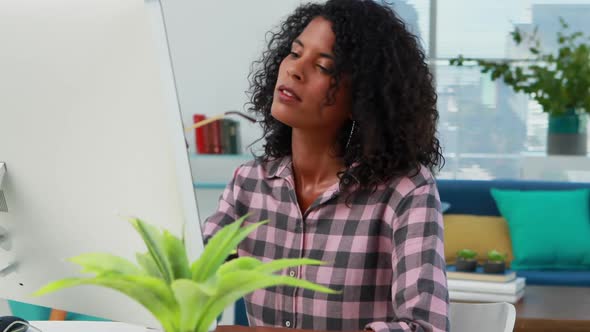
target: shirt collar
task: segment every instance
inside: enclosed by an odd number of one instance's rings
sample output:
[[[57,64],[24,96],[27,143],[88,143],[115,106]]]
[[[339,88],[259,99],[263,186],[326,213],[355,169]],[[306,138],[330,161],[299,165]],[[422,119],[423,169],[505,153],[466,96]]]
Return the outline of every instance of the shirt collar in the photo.
[[[265,166],[266,170],[266,179],[279,178],[286,179],[289,181],[293,181],[292,177],[293,173],[292,166],[292,157],[290,155],[275,159],[267,161]],[[324,194],[327,198],[331,195],[338,195],[340,192],[340,183],[336,183],[329,187]],[[357,189],[358,184],[353,184],[351,188]],[[358,162],[353,163],[353,167],[358,166]],[[347,180],[356,181],[355,179],[351,178]]]
[[[292,175],[292,159],[290,155],[279,158],[270,160],[266,164],[266,177],[268,179],[277,177],[281,178],[285,178]]]

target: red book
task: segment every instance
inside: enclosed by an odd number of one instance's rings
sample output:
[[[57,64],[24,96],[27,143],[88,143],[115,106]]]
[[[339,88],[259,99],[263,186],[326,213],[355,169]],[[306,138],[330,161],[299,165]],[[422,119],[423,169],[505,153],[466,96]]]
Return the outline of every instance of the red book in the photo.
[[[216,120],[208,125],[209,147],[209,153],[214,154],[222,154],[223,152],[222,148],[221,125],[221,120]]]
[[[204,127],[200,127],[195,129],[195,142],[196,152],[199,153],[208,153],[207,144],[207,136],[205,132]],[[193,117],[193,123],[197,123],[198,122],[206,119],[206,116],[203,114],[194,114]]]

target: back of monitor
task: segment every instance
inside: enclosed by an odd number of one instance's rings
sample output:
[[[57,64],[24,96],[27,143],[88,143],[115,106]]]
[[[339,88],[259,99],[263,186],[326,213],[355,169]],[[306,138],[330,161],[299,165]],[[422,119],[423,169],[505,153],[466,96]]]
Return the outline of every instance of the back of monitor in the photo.
[[[81,286],[40,297],[31,297],[33,292],[50,281],[79,274],[78,267],[66,261],[69,257],[88,252],[108,252],[131,259],[146,250],[139,236],[124,218],[136,216],[181,236],[184,222],[190,258],[195,259],[203,249],[188,159],[159,2],[155,0],[140,1],[102,0],[5,0],[0,3],[0,139],[0,161],[7,164],[2,190],[8,212],[0,212],[0,229],[5,231],[0,251],[7,266],[0,274],[0,297],[147,326],[157,326],[149,312],[125,296],[110,290],[93,286]]]

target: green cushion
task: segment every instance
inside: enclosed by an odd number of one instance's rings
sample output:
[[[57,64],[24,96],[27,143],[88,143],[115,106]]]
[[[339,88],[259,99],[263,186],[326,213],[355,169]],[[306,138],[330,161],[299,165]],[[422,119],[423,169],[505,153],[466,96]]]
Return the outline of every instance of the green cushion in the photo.
[[[491,193],[501,214],[507,220],[512,246],[514,259],[511,265],[513,269],[550,269],[561,270],[586,269],[590,268],[590,189],[574,190],[532,191],[504,190],[492,188]]]

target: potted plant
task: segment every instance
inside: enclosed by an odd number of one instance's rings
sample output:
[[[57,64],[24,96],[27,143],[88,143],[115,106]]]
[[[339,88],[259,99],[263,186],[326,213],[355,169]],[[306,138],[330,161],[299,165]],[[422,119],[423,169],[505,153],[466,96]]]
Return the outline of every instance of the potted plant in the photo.
[[[38,290],[34,295],[43,295],[63,288],[86,284],[104,286],[121,292],[132,298],[148,309],[160,323],[165,332],[207,332],[210,326],[226,307],[254,290],[278,285],[288,285],[328,293],[338,293],[334,290],[300,279],[275,273],[286,268],[304,265],[321,265],[321,261],[309,259],[281,259],[265,263],[251,257],[242,257],[226,262],[233,249],[256,228],[266,221],[250,225],[246,227],[241,226],[247,215],[220,230],[209,242],[199,259],[189,264],[183,241],[165,230],[162,232],[156,228],[136,218],[129,219],[131,223],[144,240],[148,251],[136,255],[138,265],[120,257],[102,253],[85,254],[72,258],[72,262],[82,266],[83,272],[92,273],[95,277],[83,278],[71,278],[55,281]]]
[[[499,274],[504,273],[506,269],[506,265],[505,261],[507,255],[501,253],[496,250],[490,250],[487,254],[487,259],[483,265],[483,269],[485,273],[494,273]]]
[[[477,254],[476,252],[470,249],[462,249],[457,252],[456,266],[456,270],[459,271],[472,272],[476,270],[477,264],[476,258]]]
[[[522,32],[517,28],[511,33],[512,39],[517,45],[528,47],[531,58],[524,60],[491,61],[482,59],[466,58],[460,55],[450,60],[451,65],[462,66],[465,61],[473,61],[481,67],[481,73],[489,73],[492,80],[501,79],[516,92],[522,92],[531,97],[540,104],[549,117],[547,149],[547,154],[587,155],[587,138],[586,127],[587,115],[590,111],[590,39],[581,32],[566,33],[569,25],[560,17],[561,30],[557,34],[558,50],[554,53],[542,50],[536,31],[530,34]]]

